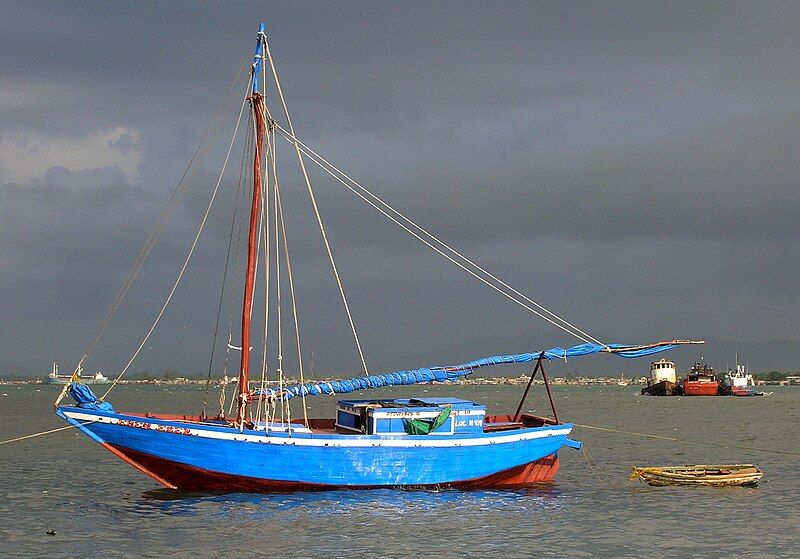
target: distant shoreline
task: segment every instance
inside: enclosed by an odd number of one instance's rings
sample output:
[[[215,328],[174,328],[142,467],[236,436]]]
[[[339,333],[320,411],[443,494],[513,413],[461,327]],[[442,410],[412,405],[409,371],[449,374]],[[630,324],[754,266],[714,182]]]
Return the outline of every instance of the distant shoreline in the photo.
[[[551,385],[588,386],[646,386],[646,377],[634,379],[627,379],[615,377],[578,377],[572,378],[554,377],[549,379]],[[525,385],[529,380],[528,374],[512,377],[499,376],[463,378],[453,382],[440,383],[435,381],[428,384],[481,385]],[[177,377],[172,378],[138,379],[120,380],[118,384],[129,385],[206,385],[207,379]],[[0,385],[27,385],[60,387],[64,385],[48,384],[42,377],[32,379],[0,379]],[[756,385],[767,386],[786,385],[784,386],[800,385],[800,380],[793,378],[788,380],[784,378],[773,380],[757,380]],[[331,382],[338,379],[310,379],[306,383],[322,383]],[[283,381],[286,386],[299,384],[299,379],[288,378]],[[218,379],[212,379],[211,386],[219,386],[224,383]],[[535,378],[533,383],[539,385],[545,384],[541,378]],[[278,385],[278,381],[268,381],[266,385],[273,387]],[[237,379],[233,379],[224,384],[236,384]],[[110,383],[95,384],[99,387],[110,385]]]

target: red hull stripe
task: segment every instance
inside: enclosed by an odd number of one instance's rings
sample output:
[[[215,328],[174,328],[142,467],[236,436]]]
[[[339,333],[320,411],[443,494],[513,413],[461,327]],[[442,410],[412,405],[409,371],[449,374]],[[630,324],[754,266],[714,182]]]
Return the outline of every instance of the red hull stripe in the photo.
[[[140,462],[134,459],[132,456],[132,451],[104,442],[100,443],[100,444],[112,453],[127,463],[143,473],[149,476],[165,487],[171,489],[177,489],[178,487],[167,481],[157,474],[149,469]],[[133,454],[139,454],[142,456],[147,456],[146,454],[134,453]]]
[[[108,450],[165,487],[172,489],[207,491],[252,492],[311,491],[338,489],[367,489],[375,486],[344,486],[264,479],[215,472],[153,456],[120,446],[102,443]],[[559,463],[556,453],[536,461],[480,478],[432,486],[418,486],[422,487],[450,487],[464,489],[479,489],[527,486],[533,484],[552,481],[559,467]]]

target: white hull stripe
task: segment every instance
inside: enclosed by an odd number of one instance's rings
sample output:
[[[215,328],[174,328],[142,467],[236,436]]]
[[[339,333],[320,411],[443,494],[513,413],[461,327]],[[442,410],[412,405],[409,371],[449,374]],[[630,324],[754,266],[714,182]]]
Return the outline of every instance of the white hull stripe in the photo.
[[[377,436],[361,435],[342,435],[334,438],[319,434],[311,436],[303,435],[292,437],[275,437],[263,435],[256,435],[234,432],[225,432],[195,428],[179,422],[169,422],[170,425],[179,425],[184,435],[197,436],[204,438],[234,441],[242,441],[269,444],[277,444],[303,446],[358,447],[435,447],[478,446],[507,443],[559,436],[566,436],[572,431],[571,427],[556,427],[549,429],[510,434],[506,433],[488,437],[462,437],[450,435],[445,439],[425,439],[417,438],[411,439],[403,435],[394,436],[390,435]],[[103,416],[80,412],[63,411],[68,418],[79,421],[88,421],[115,425],[119,423],[119,418]],[[131,416],[130,421],[137,423],[136,428],[148,429],[156,431],[163,430],[163,425],[151,422],[146,418]]]

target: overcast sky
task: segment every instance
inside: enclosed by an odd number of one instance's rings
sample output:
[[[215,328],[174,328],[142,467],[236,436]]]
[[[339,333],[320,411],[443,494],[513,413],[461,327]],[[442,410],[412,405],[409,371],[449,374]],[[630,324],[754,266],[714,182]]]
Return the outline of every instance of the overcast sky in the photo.
[[[69,3],[3,2],[0,13],[0,373],[43,373],[57,360],[64,370],[75,367],[219,106],[224,108],[205,159],[194,167],[186,196],[86,368],[116,375],[144,336],[181,265],[215,182],[245,86],[241,80],[227,93],[242,65],[250,62],[259,20],[265,22],[298,136],[368,187],[513,285],[604,342],[638,343],[679,337],[708,339],[710,346],[672,352],[682,369],[704,354],[722,368],[737,348],[755,370],[800,368],[800,187],[800,3],[762,3],[497,3]],[[415,367],[578,342],[466,276],[349,195],[317,170],[311,176],[372,370]],[[132,370],[206,371],[242,154],[239,143],[196,256],[164,319]],[[281,167],[306,352],[316,376],[356,372],[359,362],[295,164],[282,144]],[[601,356],[566,365],[601,372],[624,370],[646,374],[647,365]],[[225,301],[219,352],[225,345],[229,304]]]

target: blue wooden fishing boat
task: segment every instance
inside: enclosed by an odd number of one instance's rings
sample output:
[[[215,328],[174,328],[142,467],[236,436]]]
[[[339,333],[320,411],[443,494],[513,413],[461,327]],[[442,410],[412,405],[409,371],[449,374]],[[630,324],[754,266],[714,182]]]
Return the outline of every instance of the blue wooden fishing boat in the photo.
[[[310,419],[307,426],[302,420],[285,425],[260,423],[238,428],[226,421],[137,415],[76,407],[60,407],[57,414],[76,425],[99,444],[166,487],[197,490],[262,491],[386,487],[452,487],[469,488],[519,485],[551,480],[557,469],[556,453],[564,445],[578,448],[580,444],[567,438],[573,426],[522,415],[516,423],[507,418],[484,418],[485,407],[461,399],[436,400],[376,400],[344,401],[339,404],[337,421]],[[441,426],[427,434],[407,435],[407,421],[423,421],[445,413],[449,416]]]
[[[606,353],[627,358],[647,356],[690,341],[677,340],[640,345],[607,344],[597,340],[496,277],[393,208],[299,140],[295,134],[262,23],[259,29],[253,63],[239,117],[217,184],[189,252],[162,307],[140,345],[105,394],[99,398],[79,379],[83,362],[89,358],[160,233],[161,219],[134,265],[102,325],[55,404],[55,413],[107,450],[169,489],[248,491],[312,490],[333,488],[414,487],[512,487],[552,480],[558,468],[558,453],[562,447],[580,448],[580,443],[568,438],[574,425],[560,421],[543,363],[597,353]],[[458,365],[429,367],[370,375],[306,168],[306,161],[313,162],[357,196],[421,242],[503,296],[582,341],[577,346],[482,358]],[[229,250],[219,304],[221,311],[230,262],[238,271],[240,254],[244,260],[240,333],[229,328],[222,375],[225,379],[232,352],[240,352],[237,388],[226,414],[226,385],[222,386],[219,414],[207,414],[205,401],[201,413],[173,415],[116,411],[107,397],[149,340],[182,278],[214,202],[238,129],[245,132],[242,168],[251,167],[253,176],[239,184],[238,200],[250,199],[249,208],[239,203],[231,225],[231,242],[239,229],[248,239],[243,251]],[[361,375],[349,379],[312,383],[305,381],[293,278],[276,164],[276,143],[285,139],[296,154],[363,368]],[[419,398],[339,399],[334,418],[309,418],[305,399],[312,396],[339,395],[392,386],[454,381],[484,367],[516,363],[535,364],[515,413],[487,416],[484,405],[456,398]],[[252,333],[256,277],[263,272],[264,299],[263,334],[260,345],[260,379],[250,375],[254,340]],[[552,416],[540,417],[522,412],[536,373],[542,375],[551,405]],[[284,373],[284,333],[287,323],[293,328],[299,382],[291,384]],[[284,117],[282,125],[266,104],[268,74],[274,86],[269,97],[279,99]],[[250,106],[248,125],[239,127],[246,106]],[[215,330],[209,378],[210,385],[217,334]],[[290,406],[299,399],[302,413],[292,413]],[[61,404],[68,393],[75,403]],[[280,298],[288,282],[288,297]]]

